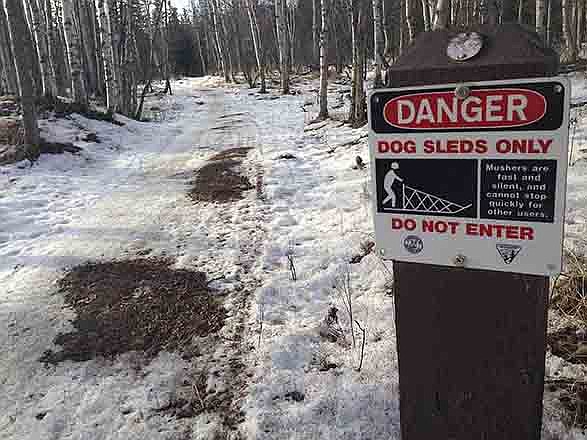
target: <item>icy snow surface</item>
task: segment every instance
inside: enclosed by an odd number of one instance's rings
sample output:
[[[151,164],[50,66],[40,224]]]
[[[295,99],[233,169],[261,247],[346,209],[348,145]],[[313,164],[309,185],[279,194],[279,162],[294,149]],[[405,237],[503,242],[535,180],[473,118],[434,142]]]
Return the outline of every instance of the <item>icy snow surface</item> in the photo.
[[[179,420],[155,411],[168,403],[177,385],[189,374],[190,364],[174,354],[163,353],[139,373],[132,354],[121,356],[114,362],[99,360],[45,366],[37,360],[46,349],[59,349],[51,343],[57,334],[69,330],[73,311],[65,309],[55,284],[66,268],[86,261],[130,257],[145,249],[176,258],[178,267],[194,267],[224,279],[216,286],[231,289],[239,284],[236,266],[251,229],[262,223],[266,233],[259,260],[251,269],[262,284],[256,291],[248,324],[246,362],[250,370],[248,394],[242,402],[246,417],[242,428],[246,438],[258,440],[305,439],[399,439],[398,383],[392,298],[387,289],[391,273],[373,253],[358,264],[347,264],[351,257],[361,252],[361,243],[372,239],[368,170],[352,169],[358,154],[367,164],[366,128],[354,130],[331,120],[321,128],[305,127],[309,117],[301,108],[315,97],[316,81],[296,85],[306,93],[277,99],[252,94],[243,87],[218,87],[218,79],[206,78],[175,82],[175,95],[162,105],[174,117],[163,123],[142,123],[126,120],[124,128],[75,116],[67,120],[43,121],[44,136],[61,141],[73,141],[85,149],[80,155],[44,156],[32,169],[23,163],[0,169],[0,320],[5,330],[0,332],[0,439],[155,439],[212,438],[215,415]],[[188,188],[186,176],[216,152],[241,145],[255,148],[245,164],[251,173],[257,167],[264,169],[264,211],[256,211],[254,189],[244,200],[232,206],[193,203],[185,196]],[[335,279],[349,274],[354,302],[354,317],[366,330],[366,347],[362,370],[358,373],[361,333],[357,331],[357,349],[324,341],[317,330],[331,305],[336,305],[350,345],[349,322],[332,287]],[[587,215],[585,165],[580,160],[569,172],[569,238],[582,243]],[[555,411],[548,402],[543,439],[550,439],[563,428],[555,420]],[[562,359],[548,357],[549,374],[576,375]],[[344,86],[330,85],[331,103],[345,110]],[[217,236],[229,223],[236,226],[227,246],[218,245]],[[103,143],[89,144],[75,140],[88,131],[96,132]],[[287,254],[293,255],[298,281],[291,281]],[[586,438],[582,433],[570,433],[558,438]],[[577,129],[578,145],[586,140],[584,131]],[[280,159],[287,152],[295,158]]]

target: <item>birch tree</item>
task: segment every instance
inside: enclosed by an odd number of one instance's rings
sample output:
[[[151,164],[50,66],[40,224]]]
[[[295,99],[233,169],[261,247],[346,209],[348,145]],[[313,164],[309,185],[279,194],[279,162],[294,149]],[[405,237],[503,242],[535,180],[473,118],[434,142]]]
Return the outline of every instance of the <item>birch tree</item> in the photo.
[[[564,44],[561,59],[561,61],[569,63],[575,62],[577,57],[577,47],[574,33],[572,4],[571,0],[561,0],[562,16],[562,33]]]
[[[260,80],[260,93],[266,93],[266,82],[263,50],[261,46],[261,41],[257,19],[256,4],[255,0],[246,0],[246,4],[253,43],[256,62]]]
[[[321,14],[320,0],[312,0],[312,37],[313,59],[315,60],[319,58],[319,45],[320,35],[319,37],[320,27],[319,18]]]
[[[8,91],[17,94],[19,93],[18,81],[11,42],[10,41],[10,37],[6,13],[1,0],[0,1],[0,59],[2,63]]]
[[[382,77],[382,70],[385,66],[384,52],[385,50],[385,43],[383,29],[383,0],[372,0],[373,11],[374,45],[375,70],[374,83],[375,88],[383,86]]]
[[[65,48],[66,56],[71,72],[71,94],[74,102],[83,106],[87,106],[87,98],[84,78],[83,65],[81,57],[81,41],[79,29],[79,24],[75,15],[74,0],[62,0],[63,14],[63,27],[65,39]]]
[[[32,22],[31,24],[33,37],[42,80],[42,95],[51,99],[57,95],[56,77],[52,61],[49,53],[47,39],[45,17],[41,12],[38,0],[28,0],[31,12]]]
[[[446,29],[448,27],[450,15],[450,0],[437,0],[436,8],[435,13],[435,17],[433,29],[436,30]]]
[[[217,0],[209,0],[211,8],[211,14],[214,31],[215,39],[222,69],[224,76],[226,82],[230,82],[232,75],[231,63],[229,57],[226,46],[226,42],[224,35],[223,28],[217,2]]]
[[[361,48],[361,32],[360,28],[363,20],[363,0],[350,0],[350,16],[351,30],[352,52],[352,77],[351,102],[349,120],[350,124],[356,127],[363,125],[365,118],[365,100],[363,84],[363,70]]]
[[[416,29],[414,9],[414,0],[404,0],[405,10],[406,23],[408,32],[408,44],[412,43],[415,37]]]
[[[535,27],[536,31],[543,41],[547,40],[546,39],[545,18],[546,4],[546,0],[536,0],[535,11]]]
[[[6,15],[11,44],[13,50],[21,101],[23,114],[24,139],[27,158],[31,160],[36,159],[40,153],[40,136],[37,119],[33,81],[31,73],[33,66],[29,64],[29,58],[25,55],[34,51],[30,30],[26,20],[25,10],[22,0],[4,0],[4,8]]]
[[[280,78],[281,94],[290,94],[289,73],[290,68],[288,39],[287,24],[287,8],[285,0],[275,0],[275,9],[276,27],[279,50]]]
[[[321,0],[321,22],[320,45],[320,78],[319,101],[319,112],[318,119],[324,119],[328,118],[327,90],[328,88],[328,62],[327,58],[328,38],[328,7],[329,9],[328,0]]]
[[[112,28],[110,18],[109,5],[107,0],[97,0],[97,10],[100,41],[100,49],[102,53],[104,82],[105,84],[106,103],[107,111],[111,114],[117,111],[118,103],[118,84],[116,75],[114,50],[112,40]]]

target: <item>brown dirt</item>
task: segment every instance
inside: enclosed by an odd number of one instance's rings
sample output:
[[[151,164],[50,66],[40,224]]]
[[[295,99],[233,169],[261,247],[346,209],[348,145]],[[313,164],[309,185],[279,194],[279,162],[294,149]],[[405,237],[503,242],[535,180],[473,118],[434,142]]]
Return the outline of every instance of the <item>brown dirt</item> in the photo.
[[[239,173],[238,168],[250,150],[250,148],[232,148],[224,151],[215,155],[208,160],[206,164],[197,171],[189,195],[194,201],[215,202],[226,203],[241,199],[244,197],[243,193],[254,188],[247,177]]]
[[[220,301],[212,296],[207,286],[205,273],[180,269],[172,269],[170,260],[151,258],[145,259],[99,263],[89,263],[73,268],[59,281],[58,286],[68,306],[74,309],[77,315],[72,323],[76,331],[59,335],[54,342],[63,347],[60,352],[47,351],[40,360],[54,364],[64,360],[83,361],[100,356],[112,358],[119,354],[136,350],[148,358],[154,357],[161,351],[183,351],[194,336],[204,336],[218,331],[224,325],[225,311]]]

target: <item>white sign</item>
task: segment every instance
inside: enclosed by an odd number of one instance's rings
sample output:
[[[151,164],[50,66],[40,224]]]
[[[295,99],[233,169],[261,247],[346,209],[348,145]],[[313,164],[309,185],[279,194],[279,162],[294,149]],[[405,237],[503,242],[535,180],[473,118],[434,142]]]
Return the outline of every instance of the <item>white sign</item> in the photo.
[[[552,276],[561,272],[568,149],[568,134],[570,99],[570,84],[566,78],[554,77],[393,89],[378,89],[369,95],[369,140],[374,198],[374,217],[377,249],[384,258],[412,262]]]

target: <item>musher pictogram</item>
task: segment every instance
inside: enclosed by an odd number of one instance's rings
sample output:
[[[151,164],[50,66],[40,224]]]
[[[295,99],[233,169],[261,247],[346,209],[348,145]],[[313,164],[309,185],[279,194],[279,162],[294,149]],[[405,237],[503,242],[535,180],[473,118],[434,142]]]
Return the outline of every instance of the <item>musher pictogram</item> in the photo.
[[[414,188],[405,184],[404,180],[395,172],[400,170],[398,162],[393,162],[390,167],[384,178],[383,187],[387,195],[381,204],[386,205],[391,201],[391,208],[383,207],[384,211],[397,209],[398,195],[400,196],[401,209],[404,211],[434,213],[443,214],[441,213],[455,214],[470,208],[473,204],[464,205],[446,200],[432,194]],[[398,194],[398,187],[401,187],[401,193]],[[398,185],[394,186],[395,182],[402,182]]]

